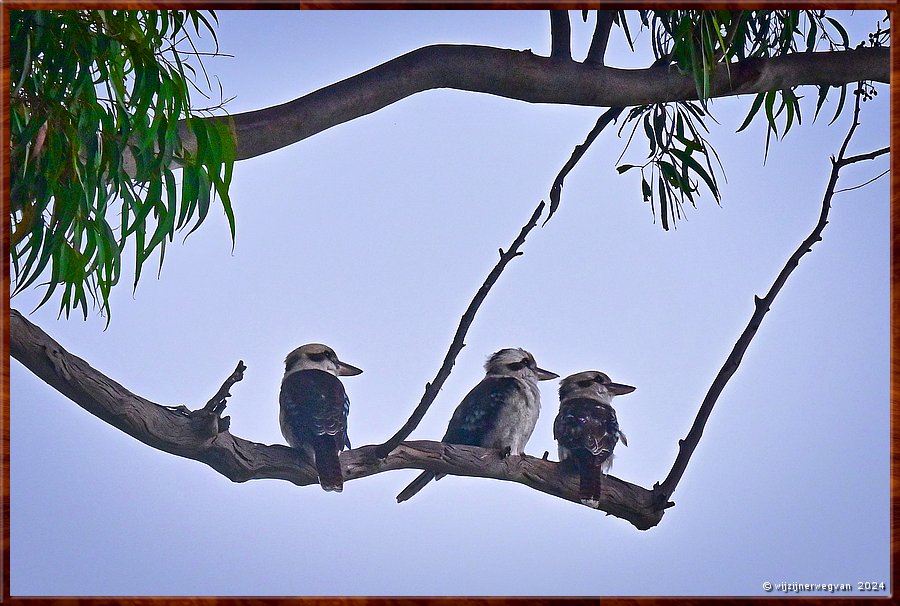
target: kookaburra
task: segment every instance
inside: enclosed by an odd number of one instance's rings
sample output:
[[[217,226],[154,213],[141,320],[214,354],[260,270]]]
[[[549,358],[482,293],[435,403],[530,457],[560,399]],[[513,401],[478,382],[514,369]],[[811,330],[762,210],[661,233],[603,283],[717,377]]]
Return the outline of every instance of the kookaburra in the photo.
[[[347,432],[347,417],[349,413],[349,399],[338,376],[349,376],[361,374],[362,370],[339,360],[333,350],[328,346],[313,343],[304,345],[291,352],[285,360],[285,373],[282,381],[280,395],[280,424],[282,433],[289,445],[303,451],[316,468],[322,488],[327,491],[342,491],[344,483],[338,454],[346,447],[351,448]]]
[[[559,384],[560,410],[554,422],[553,433],[558,445],[560,461],[575,468],[580,476],[579,497],[582,502],[588,504],[596,503],[599,496],[603,475],[607,473],[612,464],[614,448],[620,439],[627,446],[626,436],[619,429],[615,411],[610,403],[614,396],[628,394],[636,389],[631,386],[612,382],[606,374],[598,371],[585,371],[564,378]]]
[[[537,366],[532,354],[520,348],[506,348],[491,355],[485,364],[486,376],[465,397],[454,412],[442,441],[446,443],[477,446],[501,450],[505,454],[521,455],[535,427],[540,411],[540,395],[537,382],[557,378],[557,374],[542,369]],[[439,479],[444,476],[425,470],[396,497],[398,503],[409,499],[433,479]]]

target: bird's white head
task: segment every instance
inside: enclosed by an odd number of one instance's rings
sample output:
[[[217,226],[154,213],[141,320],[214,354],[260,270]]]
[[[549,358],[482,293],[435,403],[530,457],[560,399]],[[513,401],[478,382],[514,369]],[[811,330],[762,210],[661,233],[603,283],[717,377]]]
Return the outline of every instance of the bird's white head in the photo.
[[[285,376],[297,371],[315,369],[322,370],[337,376],[348,376],[357,375],[363,372],[361,369],[341,361],[330,347],[316,343],[310,343],[302,346],[292,351],[285,360]]]
[[[558,378],[558,374],[542,369],[538,367],[532,354],[522,348],[505,348],[491,355],[486,362],[484,367],[488,376],[510,376],[534,382]]]
[[[608,404],[614,396],[627,394],[637,389],[632,386],[612,382],[606,373],[598,371],[585,371],[568,376],[561,381],[559,390],[560,402],[570,398],[583,397],[600,400]]]

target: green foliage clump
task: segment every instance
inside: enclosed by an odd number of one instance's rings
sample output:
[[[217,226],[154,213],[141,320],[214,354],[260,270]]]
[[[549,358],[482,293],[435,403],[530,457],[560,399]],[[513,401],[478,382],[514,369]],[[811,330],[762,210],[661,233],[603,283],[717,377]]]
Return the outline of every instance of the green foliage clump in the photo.
[[[720,196],[712,157],[716,153],[701,132],[709,132],[703,120],[710,116],[711,80],[715,70],[722,69],[730,76],[729,63],[753,58],[763,59],[801,52],[849,50],[852,45],[847,31],[839,21],[822,10],[639,10],[640,28],[649,30],[652,49],[658,63],[675,66],[681,72],[693,76],[697,100],[637,106],[628,111],[623,125],[634,122],[626,147],[641,124],[649,145],[647,161],[642,164],[622,164],[617,167],[619,173],[640,168],[642,195],[655,215],[659,212],[662,228],[667,229],[683,216],[683,203],[687,201],[694,205],[700,182],[704,183],[718,203]],[[794,124],[802,121],[800,97],[792,88],[759,92],[738,132],[748,127],[763,107],[766,124],[765,159],[772,136],[783,138]],[[613,21],[622,29],[630,48],[635,49],[626,11],[616,11]],[[890,32],[879,24],[877,30],[868,36],[869,46],[887,45]],[[814,121],[825,101],[831,86],[821,83],[816,104]],[[843,112],[848,86],[843,84],[832,122]]]
[[[234,158],[234,141],[226,118],[210,121],[192,119],[190,87],[204,94],[195,83],[197,72],[188,59],[200,59],[192,37],[210,33],[219,53],[213,25],[201,11],[19,10],[10,12],[11,85],[10,108],[11,165],[10,252],[14,295],[45,277],[46,293],[39,306],[49,301],[59,285],[63,287],[59,314],[79,307],[87,318],[89,293],[95,306],[109,317],[109,296],[122,274],[122,255],[130,239],[135,251],[135,288],[144,262],[158,249],[160,268],[175,231],[203,223],[215,195],[221,200],[234,239],[234,218],[228,193]],[[172,169],[182,169],[180,189]]]

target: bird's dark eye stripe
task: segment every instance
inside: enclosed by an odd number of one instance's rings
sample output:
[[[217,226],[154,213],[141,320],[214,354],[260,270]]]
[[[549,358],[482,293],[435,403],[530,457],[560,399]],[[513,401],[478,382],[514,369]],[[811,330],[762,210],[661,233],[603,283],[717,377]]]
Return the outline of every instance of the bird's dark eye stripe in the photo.
[[[593,381],[592,380],[588,380],[586,381],[582,381],[578,382],[578,385],[581,387],[586,387],[590,386]]]
[[[316,361],[320,361],[326,359],[329,355],[325,352],[318,352],[316,353],[308,353],[307,355],[309,359]]]
[[[523,362],[515,362],[507,365],[507,367],[511,370],[518,370],[526,366],[527,365]]]

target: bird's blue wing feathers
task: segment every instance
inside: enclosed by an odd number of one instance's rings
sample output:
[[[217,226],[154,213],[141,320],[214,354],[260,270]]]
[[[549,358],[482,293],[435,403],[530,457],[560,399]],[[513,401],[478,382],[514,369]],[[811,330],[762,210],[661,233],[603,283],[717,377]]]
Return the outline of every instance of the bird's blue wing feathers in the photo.
[[[341,381],[333,375],[324,371],[312,369],[292,373],[283,380],[280,401],[290,423],[299,433],[310,437],[328,435],[335,436],[341,446],[350,444],[346,435],[349,401]]]
[[[453,414],[443,441],[449,443],[481,446],[483,437],[489,434],[496,425],[505,405],[513,398],[526,398],[523,389],[519,381],[510,377],[486,377],[467,394]]]
[[[344,398],[344,403],[343,410],[344,408],[345,426],[345,436],[344,434],[345,445],[348,449],[352,448],[346,428],[347,425],[346,420],[349,415],[350,409],[350,402],[349,398],[345,393]]]

